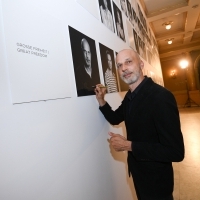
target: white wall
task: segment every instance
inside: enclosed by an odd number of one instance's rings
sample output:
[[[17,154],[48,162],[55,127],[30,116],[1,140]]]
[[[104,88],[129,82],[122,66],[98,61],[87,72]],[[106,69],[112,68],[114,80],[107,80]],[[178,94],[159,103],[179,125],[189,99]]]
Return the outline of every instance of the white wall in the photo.
[[[109,147],[107,131],[111,131],[125,135],[125,129],[123,124],[113,127],[108,124],[98,109],[98,104],[94,96],[81,97],[77,98],[76,91],[74,73],[68,29],[69,25],[92,38],[96,41],[98,59],[100,62],[100,57],[98,49],[98,42],[101,42],[113,50],[118,51],[124,48],[129,48],[128,44],[119,39],[117,35],[108,30],[97,18],[92,15],[74,0],[26,0],[30,6],[36,7],[42,11],[62,21],[64,30],[65,37],[66,60],[71,93],[71,98],[36,102],[12,105],[9,81],[8,61],[6,54],[6,47],[2,16],[2,5],[12,3],[12,0],[1,0],[0,5],[0,120],[0,200],[7,200],[113,200],[136,199],[135,193],[131,179],[127,176],[126,153],[116,153]],[[107,101],[111,103],[113,108],[117,108],[122,100],[124,93],[116,93],[106,95]],[[145,62],[145,68],[152,71],[162,77],[161,73]],[[119,6],[119,1],[115,1]]]

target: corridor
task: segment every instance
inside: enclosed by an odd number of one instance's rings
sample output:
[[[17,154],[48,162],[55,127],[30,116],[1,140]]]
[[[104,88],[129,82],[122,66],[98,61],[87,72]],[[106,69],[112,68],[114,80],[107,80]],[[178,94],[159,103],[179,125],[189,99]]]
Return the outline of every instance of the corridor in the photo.
[[[179,111],[180,111],[181,127],[184,139],[185,147],[185,157],[183,161],[179,163],[173,163],[174,171],[175,186],[174,189],[174,200],[200,200],[200,107],[193,107],[191,108],[180,108]]]

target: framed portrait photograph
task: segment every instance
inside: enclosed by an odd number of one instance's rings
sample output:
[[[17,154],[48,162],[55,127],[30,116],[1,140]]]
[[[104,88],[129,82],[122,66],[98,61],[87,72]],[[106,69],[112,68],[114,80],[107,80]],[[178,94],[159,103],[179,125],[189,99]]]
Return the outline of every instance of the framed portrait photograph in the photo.
[[[122,14],[120,10],[114,2],[113,1],[113,5],[115,20],[115,25],[117,34],[119,37],[120,38],[124,41],[126,41],[125,36],[123,22],[122,18]]]
[[[114,55],[114,51],[104,45],[100,43],[99,44],[101,59],[102,67],[103,71],[103,75],[105,84],[107,87],[107,92],[109,93],[118,92],[118,84],[116,70]]]
[[[114,25],[112,10],[111,8],[111,4],[110,0],[99,0],[99,9],[101,17],[101,20],[104,25],[113,32],[115,32]]]
[[[83,96],[94,95],[94,88],[91,86],[95,86],[95,85],[100,83],[99,71],[97,58],[95,42],[94,40],[73,28],[69,26],[69,30],[71,46],[73,62],[74,66],[74,70],[76,83],[77,93],[78,96]]]
[[[128,17],[127,5],[126,2],[128,0],[119,0],[120,2],[122,12]]]
[[[128,83],[127,85],[122,79],[121,79],[119,75],[118,74],[119,79],[118,77],[120,91],[123,92],[124,91],[128,91],[129,89]],[[116,51],[115,54],[115,60],[116,58],[118,53]],[[116,63],[116,62],[115,61],[115,63]]]

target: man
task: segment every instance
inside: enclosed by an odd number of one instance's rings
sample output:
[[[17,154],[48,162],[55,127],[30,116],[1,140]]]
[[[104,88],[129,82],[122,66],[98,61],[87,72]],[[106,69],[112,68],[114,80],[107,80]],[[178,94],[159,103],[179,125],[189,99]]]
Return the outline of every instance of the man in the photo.
[[[99,78],[97,68],[93,67],[92,67],[91,63],[92,57],[89,43],[88,42],[84,37],[81,41],[81,46],[83,61],[83,65],[79,66],[76,70],[75,72],[77,89],[78,96],[84,96],[91,95],[95,94],[93,90],[92,86],[96,85],[97,82],[99,82]]]
[[[116,32],[114,31],[114,27],[112,15],[108,8],[108,4],[107,0],[103,0],[103,3],[100,7],[100,11],[101,15],[102,23],[106,25],[104,26],[108,26],[106,27],[109,28],[112,32]]]
[[[108,66],[108,67],[105,73],[105,82],[107,86],[107,92],[110,93],[116,92],[118,91],[117,88],[117,84],[116,77],[113,71],[112,70],[112,61],[110,52],[107,49],[106,54],[106,55]]]
[[[174,96],[169,91],[153,82],[151,78],[145,77],[143,76],[142,71],[144,64],[140,59],[137,53],[132,50],[123,50],[117,54],[116,61],[120,78],[129,85],[129,90],[121,104],[114,112],[104,99],[105,93],[105,89],[100,87],[99,83],[95,89],[96,97],[99,103],[101,111],[107,120],[113,125],[118,124],[123,121],[125,122],[127,133],[127,139],[119,134],[109,133],[111,137],[110,142],[113,148],[117,151],[128,151],[128,160],[129,175],[132,175],[137,195],[139,200],[173,200],[173,173],[172,162],[179,162],[183,160],[184,156],[184,146],[182,134],[180,128],[179,114]]]

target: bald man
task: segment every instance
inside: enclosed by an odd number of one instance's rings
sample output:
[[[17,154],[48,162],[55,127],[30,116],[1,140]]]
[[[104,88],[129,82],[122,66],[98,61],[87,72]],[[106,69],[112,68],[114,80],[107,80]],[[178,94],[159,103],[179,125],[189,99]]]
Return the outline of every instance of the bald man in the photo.
[[[76,83],[78,96],[82,96],[93,95],[95,94],[93,88],[91,87],[95,85],[100,81],[99,77],[98,66],[92,67],[92,54],[89,43],[87,40],[88,39],[82,38],[80,47],[81,45],[82,58],[83,64],[78,67],[75,71]]]
[[[109,104],[105,101],[104,97],[106,93],[105,89],[100,87],[102,84],[98,84],[95,89],[96,97],[100,106],[100,110],[108,121],[113,125],[116,125],[124,121],[126,126],[127,138],[123,137],[122,135],[109,132],[111,146],[117,151],[128,151],[128,163],[129,175],[132,175],[138,199],[139,200],[173,200],[173,196],[172,196],[174,183],[173,174],[172,162],[179,162],[183,160],[184,156],[184,145],[182,133],[180,127],[180,123],[179,114],[174,96],[169,91],[153,82],[151,78],[143,76],[142,69],[144,68],[144,64],[137,53],[132,50],[122,50],[117,54],[116,61],[119,75],[124,82],[129,85],[129,90],[125,96],[120,106],[114,112],[111,108]]]

